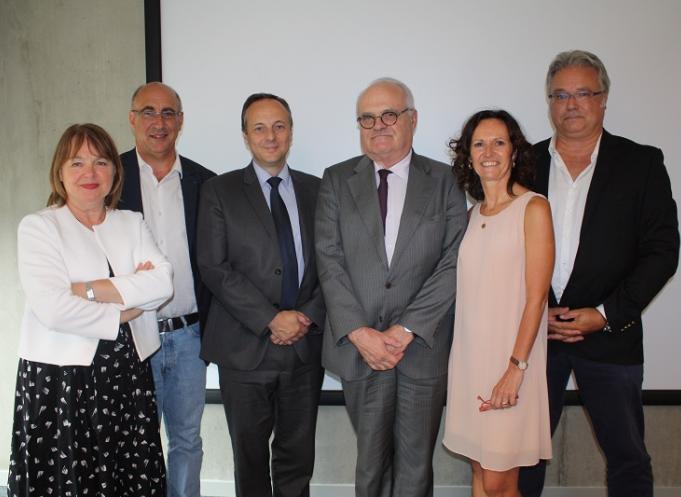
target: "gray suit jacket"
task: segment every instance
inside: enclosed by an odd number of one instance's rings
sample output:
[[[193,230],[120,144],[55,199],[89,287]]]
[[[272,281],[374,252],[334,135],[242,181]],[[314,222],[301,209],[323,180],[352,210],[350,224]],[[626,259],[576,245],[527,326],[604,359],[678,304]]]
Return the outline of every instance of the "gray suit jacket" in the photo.
[[[223,174],[206,182],[202,188],[198,226],[197,262],[204,282],[213,296],[202,341],[201,358],[228,369],[246,371],[256,369],[271,346],[268,324],[279,311],[282,265],[274,222],[252,164],[243,169]],[[320,361],[322,328],[325,312],[317,275],[313,242],[315,206],[319,187],[319,178],[290,169],[297,201],[301,231],[305,269],[295,308],[307,315],[313,322],[308,335],[293,345],[302,361],[306,363]]]
[[[372,371],[347,337],[348,333],[365,325],[382,331],[397,323],[409,328],[416,335],[396,369],[412,378],[432,378],[446,373],[453,329],[457,253],[467,222],[465,195],[456,184],[450,166],[413,153],[406,195],[395,251],[389,268],[387,260],[372,161],[366,156],[357,157],[331,167],[325,171],[319,193],[316,221],[316,243],[318,270],[327,308],[323,353],[323,365],[346,380],[362,379]]]

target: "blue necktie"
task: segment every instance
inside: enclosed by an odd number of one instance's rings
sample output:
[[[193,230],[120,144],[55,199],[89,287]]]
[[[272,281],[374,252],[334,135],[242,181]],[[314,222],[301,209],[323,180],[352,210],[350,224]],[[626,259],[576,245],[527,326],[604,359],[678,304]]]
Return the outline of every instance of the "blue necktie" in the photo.
[[[298,291],[298,266],[291,223],[287,209],[279,193],[278,187],[282,180],[280,177],[272,177],[267,180],[271,187],[270,194],[270,207],[277,233],[279,248],[283,265],[282,288],[280,308],[284,310],[289,310],[295,307]]]

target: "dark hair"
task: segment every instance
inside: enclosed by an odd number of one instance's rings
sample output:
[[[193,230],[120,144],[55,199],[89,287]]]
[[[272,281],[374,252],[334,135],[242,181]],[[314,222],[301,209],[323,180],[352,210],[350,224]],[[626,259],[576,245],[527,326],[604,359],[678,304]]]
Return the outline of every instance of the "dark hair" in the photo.
[[[286,100],[281,97],[277,96],[273,94],[265,93],[256,93],[249,96],[245,101],[242,108],[241,117],[241,126],[242,132],[246,132],[246,112],[249,107],[256,102],[262,100],[269,99],[274,100],[280,103],[286,110],[288,114],[289,118],[289,125],[293,126],[292,114],[289,105]]]
[[[531,146],[525,138],[516,120],[507,112],[503,110],[483,110],[472,115],[463,126],[460,138],[450,140],[448,145],[452,152],[452,166],[459,185],[463,189],[472,197],[477,200],[484,200],[484,194],[480,180],[470,163],[470,147],[473,133],[482,121],[488,119],[496,119],[501,121],[505,124],[508,131],[513,151],[514,162],[507,188],[509,194],[513,195],[512,188],[515,183],[527,188],[531,188],[534,180],[534,153]]]
[[[56,205],[60,207],[66,204],[67,194],[60,176],[61,168],[66,161],[74,156],[83,144],[87,143],[100,156],[112,162],[114,169],[114,176],[111,190],[105,198],[104,202],[106,207],[116,208],[121,195],[123,184],[123,167],[117,150],[112,138],[104,129],[94,123],[73,124],[65,130],[58,143],[53,156],[50,172],[50,178],[51,192],[47,202],[47,206]]]

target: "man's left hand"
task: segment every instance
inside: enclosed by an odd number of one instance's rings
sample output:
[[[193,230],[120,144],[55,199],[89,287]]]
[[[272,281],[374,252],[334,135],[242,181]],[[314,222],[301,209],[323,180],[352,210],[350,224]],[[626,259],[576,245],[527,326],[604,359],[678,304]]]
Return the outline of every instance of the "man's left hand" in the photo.
[[[273,344],[278,345],[291,345],[296,342],[302,338],[308,333],[309,329],[312,324],[312,320],[302,312],[295,311],[298,322],[300,326],[300,331],[295,335],[291,337],[287,340],[279,338],[273,334],[270,335],[270,339]]]
[[[406,331],[404,327],[398,324],[393,325],[382,333],[399,343],[400,346],[386,345],[386,349],[393,354],[404,353],[407,347],[414,339],[413,333]]]
[[[598,310],[594,308],[580,308],[565,311],[558,315],[561,320],[552,320],[550,327],[549,339],[567,342],[574,342],[576,337],[580,337],[602,330],[606,324],[606,320]]]

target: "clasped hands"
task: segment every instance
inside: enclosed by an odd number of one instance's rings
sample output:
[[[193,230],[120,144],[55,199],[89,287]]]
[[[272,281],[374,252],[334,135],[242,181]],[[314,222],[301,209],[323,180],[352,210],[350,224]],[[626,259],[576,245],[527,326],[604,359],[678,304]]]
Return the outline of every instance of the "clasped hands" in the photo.
[[[312,323],[311,319],[301,312],[293,310],[284,310],[277,313],[268,326],[271,332],[270,338],[271,342],[277,345],[291,345],[299,340],[307,334]]]
[[[367,327],[362,327],[355,330],[348,334],[348,338],[351,342],[358,350],[367,364],[374,370],[382,371],[394,368],[403,357],[406,349],[413,339],[413,333],[408,332],[400,325],[396,324],[389,327],[386,331],[381,332],[373,328]]]
[[[548,309],[548,339],[560,341],[567,343],[572,343],[584,340],[584,336],[594,332],[602,330],[606,325],[606,321],[602,314],[595,308],[587,308],[571,309],[568,307],[554,307]]]

